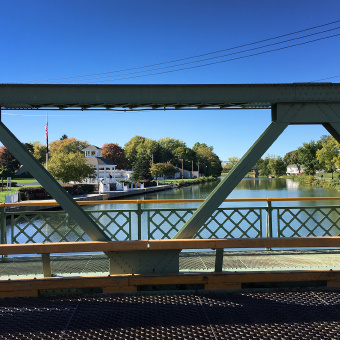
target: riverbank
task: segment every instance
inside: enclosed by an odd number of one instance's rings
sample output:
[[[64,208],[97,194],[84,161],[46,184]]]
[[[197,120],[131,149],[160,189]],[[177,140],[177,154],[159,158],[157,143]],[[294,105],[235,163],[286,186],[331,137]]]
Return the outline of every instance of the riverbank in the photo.
[[[340,191],[340,182],[338,179],[324,178],[314,176],[310,175],[303,175],[299,176],[283,176],[279,178],[287,178],[300,183],[304,185],[313,186],[313,187],[322,188],[333,190]],[[336,176],[337,178],[337,173]]]
[[[77,201],[98,201],[98,205],[103,200],[114,200],[131,196],[153,193],[166,190],[173,189],[175,185],[169,184],[140,189],[142,188],[135,188],[124,191],[110,191],[103,193],[96,193],[88,194],[73,196],[73,199]],[[6,211],[33,211],[44,210],[54,208],[58,206],[55,199],[46,199],[42,200],[29,200],[22,202],[27,204],[27,206],[6,207]],[[56,206],[39,206],[39,203],[56,203]],[[30,203],[34,203],[34,206],[31,206]]]
[[[209,182],[213,182],[218,180],[219,179],[211,176],[209,177],[201,177],[193,179],[185,179],[169,180],[165,180],[164,182],[169,184],[176,185],[178,188],[187,186],[201,184]]]

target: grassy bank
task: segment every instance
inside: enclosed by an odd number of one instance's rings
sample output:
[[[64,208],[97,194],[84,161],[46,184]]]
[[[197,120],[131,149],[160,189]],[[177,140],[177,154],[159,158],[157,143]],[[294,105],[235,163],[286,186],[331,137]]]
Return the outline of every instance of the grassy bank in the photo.
[[[280,178],[289,178],[295,180],[293,181],[297,181],[303,185],[308,185],[310,186],[323,188],[340,191],[340,181],[336,178],[338,178],[338,174],[334,174],[334,178],[332,181],[331,176],[331,174],[323,174],[323,178],[322,180],[320,176],[306,175],[302,174],[301,176],[283,176]]]
[[[171,183],[175,184],[179,187],[187,186],[191,185],[200,184],[208,182],[216,181],[218,179],[214,177],[198,177],[200,178],[192,179],[179,179],[165,180],[165,183]]]

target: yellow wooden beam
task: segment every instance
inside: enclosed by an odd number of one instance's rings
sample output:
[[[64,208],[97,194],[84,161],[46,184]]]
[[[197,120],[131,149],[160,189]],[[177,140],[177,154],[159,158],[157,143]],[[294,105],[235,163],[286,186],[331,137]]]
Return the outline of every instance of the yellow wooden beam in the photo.
[[[88,252],[142,251],[167,250],[195,249],[250,248],[283,248],[318,247],[340,247],[340,236],[326,236],[324,237],[304,237],[276,238],[228,239],[181,239],[159,240],[118,241],[112,241],[108,242],[104,241],[76,242],[42,243],[12,244],[4,244],[0,245],[0,255],[21,254],[38,254],[61,253]]]
[[[39,291],[44,290],[72,289],[93,288],[102,288],[104,292],[128,292],[137,291],[139,286],[160,285],[184,285],[203,284],[206,289],[240,289],[243,283],[249,283],[307,282],[320,281],[326,281],[329,287],[340,286],[340,270],[316,270],[312,271],[292,271],[260,272],[227,273],[217,274],[213,273],[199,274],[194,273],[180,274],[146,275],[131,275],[133,274],[89,277],[64,278],[60,277],[10,280],[0,280],[0,297],[19,296],[37,296]]]
[[[79,242],[71,242],[49,243],[38,243],[16,244],[8,244],[0,245],[0,255],[21,254],[37,254],[60,253],[90,252],[99,252],[122,251],[127,251],[148,250],[148,241],[140,240],[138,241],[115,241],[111,242],[101,241]]]

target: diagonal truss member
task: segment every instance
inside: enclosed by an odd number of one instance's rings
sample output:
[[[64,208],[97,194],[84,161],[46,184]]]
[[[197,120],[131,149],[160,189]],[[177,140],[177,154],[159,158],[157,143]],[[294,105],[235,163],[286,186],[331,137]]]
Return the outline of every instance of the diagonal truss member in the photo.
[[[62,187],[28,151],[25,147],[11,132],[1,121],[0,123],[0,140],[20,163],[23,164],[26,169],[47,191],[76,222],[93,241],[110,241],[109,237],[104,233],[88,215],[73,199]]]
[[[340,103],[280,103],[272,105],[272,122],[258,139],[237,164],[212,192],[174,237],[176,239],[180,239],[193,238],[195,235],[214,212],[228,196],[254,165],[285,129],[288,125],[303,124],[322,124],[331,135],[340,143]]]

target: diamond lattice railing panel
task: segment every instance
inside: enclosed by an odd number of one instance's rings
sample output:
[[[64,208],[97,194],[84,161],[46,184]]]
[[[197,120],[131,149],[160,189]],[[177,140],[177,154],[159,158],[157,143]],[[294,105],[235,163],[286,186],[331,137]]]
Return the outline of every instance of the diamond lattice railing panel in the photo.
[[[340,236],[340,208],[335,206],[333,207],[326,207],[320,206],[318,207],[305,207],[291,208],[293,207],[275,208],[277,211],[278,235],[284,237],[295,237],[318,236]]]
[[[66,242],[89,241],[90,239],[78,225],[64,212],[44,212],[30,213],[26,212],[18,215],[11,215],[11,233],[12,243],[30,243],[53,242]]]
[[[218,208],[195,236],[195,238],[253,238],[262,237],[262,208]]]
[[[89,214],[97,224],[98,226],[102,228],[105,233],[109,236],[111,240],[121,241],[126,240],[132,240],[132,217],[131,219],[132,212],[128,210],[116,210],[114,211],[110,210],[108,211],[87,211]]]
[[[148,222],[148,239],[169,239],[173,237],[191,216],[195,209],[178,209],[174,210],[168,209],[161,210],[148,210],[147,218]]]

